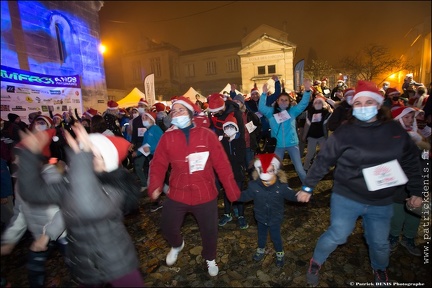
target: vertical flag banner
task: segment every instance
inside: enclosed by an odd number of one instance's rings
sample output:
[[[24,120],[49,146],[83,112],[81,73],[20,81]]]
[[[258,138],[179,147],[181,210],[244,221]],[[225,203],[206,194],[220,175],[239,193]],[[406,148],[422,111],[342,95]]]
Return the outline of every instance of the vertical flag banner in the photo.
[[[30,113],[39,111],[44,115],[49,116],[49,110],[54,114],[62,114],[67,111],[77,109],[78,114],[82,115],[82,96],[80,84],[80,75],[62,76],[46,75],[8,67],[1,65],[1,118],[7,120],[7,114],[12,113],[19,115],[22,121],[29,124],[28,117]]]
[[[297,92],[298,91],[300,90],[300,86],[303,84],[304,72],[304,59],[302,59],[295,65],[294,72],[294,88]]]
[[[144,84],[146,99],[149,103],[151,107],[155,102],[156,102],[155,97],[154,74],[151,74],[145,77]]]

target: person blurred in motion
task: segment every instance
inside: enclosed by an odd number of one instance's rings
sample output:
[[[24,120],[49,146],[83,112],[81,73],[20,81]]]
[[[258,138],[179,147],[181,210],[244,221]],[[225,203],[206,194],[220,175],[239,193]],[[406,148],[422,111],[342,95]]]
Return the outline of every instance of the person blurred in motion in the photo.
[[[276,252],[276,267],[284,267],[284,251],[281,234],[281,227],[284,216],[284,200],[289,200],[297,203],[296,192],[289,187],[287,176],[281,168],[281,163],[277,156],[273,153],[266,153],[264,154],[258,154],[255,159],[254,164],[256,171],[253,172],[253,180],[249,181],[247,189],[243,190],[239,199],[240,202],[254,201],[254,213],[258,228],[258,247],[256,252],[253,257],[253,260],[260,261],[264,258],[267,239],[269,232]]]
[[[57,204],[60,208],[66,225],[68,246],[66,254],[70,261],[70,267],[73,278],[84,287],[102,285],[109,283],[114,287],[143,287],[144,283],[139,270],[139,263],[134,245],[123,223],[123,212],[136,207],[139,196],[139,188],[134,180],[133,175],[121,166],[122,160],[126,157],[130,143],[122,137],[108,136],[96,133],[88,134],[81,124],[76,123],[73,128],[76,138],[71,137],[70,133],[64,133],[70,149],[71,159],[68,171],[59,183],[49,184],[44,181],[39,170],[41,149],[48,143],[49,139],[46,131],[22,133],[21,148],[16,150],[19,157],[18,186],[23,200],[33,204]]]
[[[201,126],[194,126],[193,121],[194,111],[199,111],[198,107],[187,98],[183,97],[178,97],[172,106],[170,114],[172,115],[172,127],[163,134],[157,147],[150,165],[148,193],[153,200],[157,199],[163,191],[165,175],[170,165],[172,170],[169,180],[169,187],[162,211],[161,228],[163,236],[172,247],[166,257],[166,264],[170,266],[174,265],[180,252],[185,246],[185,242],[180,230],[187,213],[192,213],[198,224],[202,241],[202,257],[206,262],[209,276],[217,276],[219,271],[216,261],[218,230],[218,190],[216,186],[215,176],[217,174],[230,201],[234,203],[239,197],[240,191],[235,180],[231,166],[223,147],[215,133],[209,129]]]
[[[3,256],[11,253],[16,244],[21,240],[27,230],[30,231],[33,237],[33,243],[31,244],[27,262],[28,280],[30,287],[46,287],[45,279],[46,275],[46,261],[55,247],[60,249],[61,254],[65,255],[66,245],[67,247],[66,232],[63,217],[58,206],[50,204],[46,205],[34,205],[22,200],[20,196],[19,190],[16,186],[15,193],[16,198],[14,208],[14,215],[1,237],[1,255]],[[42,166],[41,174],[45,182],[54,184],[61,181],[65,166],[64,162],[57,162],[57,158],[50,158],[50,161]],[[50,133],[55,136],[55,130],[51,129]],[[66,257],[65,263],[69,264]]]
[[[340,126],[328,139],[309,170],[298,196],[299,202],[308,202],[316,185],[328,172],[332,166],[337,166],[333,172],[334,180],[330,203],[330,227],[322,234],[318,240],[306,274],[307,284],[314,286],[319,285],[319,272],[321,267],[332,252],[340,245],[345,244],[355,227],[358,217],[362,217],[365,238],[369,249],[369,256],[376,285],[388,285],[389,279],[387,273],[390,252],[388,239],[393,211],[393,201],[397,186],[405,185],[410,196],[407,201],[411,207],[419,207],[422,202],[422,182],[420,161],[417,153],[418,149],[408,134],[399,124],[392,120],[384,110],[380,109],[384,100],[377,87],[373,82],[359,80],[352,101],[353,110],[352,115],[346,124]]]

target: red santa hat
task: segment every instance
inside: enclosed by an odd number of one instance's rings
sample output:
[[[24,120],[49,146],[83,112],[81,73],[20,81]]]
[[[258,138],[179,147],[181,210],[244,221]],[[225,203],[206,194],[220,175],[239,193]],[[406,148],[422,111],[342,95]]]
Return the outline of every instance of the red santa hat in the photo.
[[[61,119],[62,119],[62,115],[58,113],[54,114],[52,119],[54,120],[55,117],[57,117]]]
[[[118,104],[117,102],[113,100],[109,100],[107,104],[107,109],[110,110],[114,110],[118,109]]]
[[[354,88],[348,88],[343,91],[343,95],[346,99],[346,97],[354,96],[355,92]]]
[[[53,120],[49,117],[45,115],[40,115],[35,118],[34,122],[36,122],[36,120],[41,120],[45,121],[49,129],[50,128],[51,128],[53,124]]]
[[[236,118],[232,115],[230,113],[230,116],[229,114],[227,118],[226,116],[225,122],[223,124],[223,129],[225,129],[225,127],[229,125],[233,125],[236,129],[237,133],[239,130],[238,124]]]
[[[90,117],[92,117],[98,114],[98,111],[92,108],[90,108],[85,112],[83,113],[87,115]]]
[[[150,113],[150,111],[148,112],[143,113],[143,115],[147,115],[150,119],[152,119],[153,122],[156,123],[156,117],[157,119],[156,113],[151,111]]]
[[[207,102],[209,103],[209,107],[208,110],[213,113],[217,112],[225,108],[225,102],[222,95],[219,93],[215,93],[213,94],[212,94],[208,97]]]
[[[250,94],[257,93],[259,94],[259,91],[257,87],[256,83],[254,83],[254,86],[251,90]]]
[[[354,103],[354,101],[358,98],[363,96],[372,98],[380,104],[382,104],[384,100],[384,99],[375,83],[368,81],[363,80],[359,80],[355,89],[354,97],[353,98],[351,102]]]
[[[147,107],[149,106],[149,104],[144,98],[140,98],[139,103],[138,101],[138,105],[143,105]]]
[[[179,99],[178,98],[181,96],[172,96],[170,100],[173,105],[175,101]]]
[[[321,94],[323,93],[318,93],[313,101],[313,105],[314,104],[318,102],[322,102],[322,105],[325,105],[326,104],[326,100],[328,100]]]
[[[126,114],[126,110],[124,108],[120,108],[119,110],[119,114],[121,115],[125,115]]]
[[[127,157],[129,148],[131,143],[122,137],[114,136],[108,136],[98,133],[90,133],[89,136],[91,142],[96,149],[100,152],[103,159],[104,159],[106,172],[110,172],[116,170],[121,164],[123,160]]]
[[[263,154],[257,154],[257,155],[254,162],[254,166],[256,170],[257,170],[259,174],[266,173],[269,168],[270,168],[272,164],[275,170],[275,174],[280,167],[280,162],[276,154],[272,153],[265,153]]]
[[[201,112],[201,110],[198,106],[193,103],[192,102],[189,98],[182,96],[181,97],[177,97],[177,99],[172,103],[175,104],[180,104],[184,106],[193,113],[197,112],[197,113]]]
[[[400,91],[399,91],[395,88],[391,88],[391,87],[386,90],[386,95],[389,97],[396,97],[401,95]]]
[[[160,112],[165,111],[165,105],[163,103],[159,102],[157,104],[156,102],[153,106],[155,107],[156,112]]]
[[[392,118],[395,120],[399,120],[400,119],[406,115],[411,112],[415,112],[415,116],[424,111],[420,109],[416,109],[415,107],[403,106],[395,106],[391,111]]]

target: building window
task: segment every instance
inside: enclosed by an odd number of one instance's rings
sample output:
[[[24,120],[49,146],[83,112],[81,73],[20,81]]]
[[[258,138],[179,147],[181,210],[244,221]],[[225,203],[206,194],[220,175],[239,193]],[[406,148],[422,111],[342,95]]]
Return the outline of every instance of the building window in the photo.
[[[186,64],[185,69],[185,76],[188,77],[194,77],[195,75],[195,73],[194,64]]]
[[[276,73],[276,65],[269,65],[267,66],[258,66],[258,75],[261,75],[272,74]]]
[[[143,80],[142,77],[141,62],[139,61],[135,61],[133,62],[132,63],[132,79],[135,81],[139,81]]]
[[[230,72],[238,72],[239,70],[239,59],[237,58],[229,58],[227,62],[227,71]]]
[[[59,51],[59,57],[61,62],[64,63],[66,58],[66,50],[64,46],[64,43],[62,35],[63,34],[62,31],[61,27],[57,22],[55,25],[56,38],[58,51]]]
[[[160,57],[155,57],[157,58],[151,58],[150,60],[151,72],[153,73],[155,77],[160,77],[161,75],[161,70]]]
[[[268,70],[268,74],[272,74],[276,73],[276,66],[274,65],[269,65],[267,66]]]
[[[216,62],[214,61],[208,61],[206,65],[207,76],[208,75],[215,75],[216,73]]]

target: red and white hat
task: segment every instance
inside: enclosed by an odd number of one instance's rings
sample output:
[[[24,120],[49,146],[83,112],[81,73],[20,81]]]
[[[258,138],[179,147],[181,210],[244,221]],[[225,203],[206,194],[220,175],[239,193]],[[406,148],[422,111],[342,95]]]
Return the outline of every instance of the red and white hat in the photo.
[[[92,108],[89,108],[88,110],[83,113],[87,115],[90,117],[92,117],[98,114],[98,111]]]
[[[236,118],[232,115],[231,114],[227,116],[224,123],[223,124],[223,130],[226,126],[231,125],[233,125],[236,129],[238,133],[239,129],[238,124]]]
[[[255,93],[256,93],[260,94],[258,89],[256,83],[254,83],[254,86],[251,90],[250,94]]]
[[[34,120],[35,123],[36,121],[37,120],[44,120],[46,123],[49,129],[50,128],[51,128],[53,124],[53,120],[49,117],[45,115],[41,115],[37,116]]]
[[[394,97],[399,96],[401,95],[400,91],[399,91],[395,88],[390,87],[390,89],[389,87],[386,91],[386,95],[390,97]]]
[[[313,104],[315,104],[315,103],[320,101],[324,105],[326,104],[326,100],[328,100],[321,94],[323,93],[318,93],[313,101]]]
[[[104,160],[105,164],[105,171],[110,172],[116,170],[121,164],[123,160],[127,157],[129,148],[131,143],[122,137],[114,136],[108,136],[98,133],[90,133],[89,136],[90,140],[95,148],[100,151],[101,155]]]
[[[119,110],[119,114],[121,115],[125,115],[126,114],[126,110],[124,108],[120,108]]]
[[[156,103],[153,105],[156,111],[157,112],[161,112],[165,111],[165,107],[166,108],[164,104],[160,102],[159,102],[157,103]]]
[[[201,110],[198,106],[193,103],[192,102],[189,98],[182,96],[178,97],[177,98],[173,103],[174,104],[180,104],[184,106],[193,113],[197,112],[197,113],[201,112]]]
[[[215,93],[213,94],[212,94],[208,97],[207,101],[209,104],[209,106],[208,111],[214,113],[219,111],[225,108],[225,102],[222,95],[219,93]]]
[[[148,107],[149,105],[149,104],[144,98],[140,98],[139,102],[138,103],[139,106],[140,104],[145,106]]]
[[[149,112],[151,111],[143,113],[143,115],[147,115],[150,119],[151,118],[154,123],[156,123],[156,119],[157,117],[155,112]]]
[[[58,118],[62,119],[62,115],[58,113],[54,114],[52,119],[56,118],[54,117],[60,117]]]
[[[118,109],[118,104],[117,102],[113,100],[109,100],[107,104],[108,108],[106,108],[110,110],[114,110]]]
[[[395,106],[395,107],[391,109],[391,114],[393,119],[396,120],[400,119],[406,115],[411,112],[415,112],[415,116],[424,111],[420,109],[416,109],[415,107],[403,106]]]
[[[257,154],[257,155],[254,162],[254,166],[260,176],[261,180],[269,180],[271,176],[268,174],[268,170],[272,165],[274,168],[275,175],[276,174],[280,167],[280,161],[276,155],[277,154],[271,153],[266,153],[262,154]],[[268,177],[261,177],[265,175]]]
[[[382,104],[384,100],[384,99],[375,83],[369,81],[363,80],[359,80],[355,89],[355,93],[353,98],[351,102],[354,103],[354,101],[358,98],[363,96],[372,98],[380,104]]]

